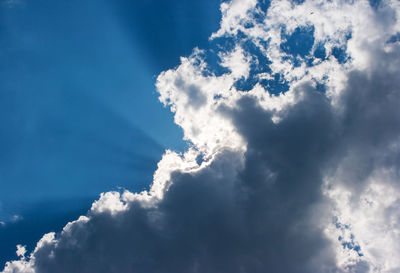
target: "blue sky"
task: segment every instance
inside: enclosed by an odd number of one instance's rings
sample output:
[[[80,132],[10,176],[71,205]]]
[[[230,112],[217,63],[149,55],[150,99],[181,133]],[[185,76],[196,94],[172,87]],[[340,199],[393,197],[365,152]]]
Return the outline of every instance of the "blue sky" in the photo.
[[[179,57],[190,54],[193,47],[207,44],[209,34],[217,29],[220,17],[218,1],[153,1],[58,1],[43,0],[39,1],[1,1],[0,6],[0,120],[2,127],[0,137],[0,221],[5,222],[6,226],[0,226],[0,264],[15,257],[15,245],[19,243],[28,244],[29,249],[46,232],[59,229],[66,223],[86,211],[99,193],[121,187],[133,190],[141,190],[148,187],[157,164],[166,148],[181,151],[187,146],[182,140],[182,130],[173,123],[173,114],[158,101],[154,86],[156,77],[161,71],[179,64]]]
[[[400,80],[400,5],[398,0],[227,0],[222,1],[158,0],[134,1],[122,0],[54,1],[0,0],[0,156],[0,264],[6,262],[2,273],[95,273],[125,272],[148,273],[248,272],[305,273],[391,273],[400,271],[400,250],[398,242],[400,231]]]

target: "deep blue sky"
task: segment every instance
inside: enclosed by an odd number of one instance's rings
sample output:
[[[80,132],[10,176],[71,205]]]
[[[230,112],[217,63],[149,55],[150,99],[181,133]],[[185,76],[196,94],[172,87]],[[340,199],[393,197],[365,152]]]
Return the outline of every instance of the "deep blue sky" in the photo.
[[[193,47],[205,47],[210,34],[218,28],[220,16],[218,0],[165,0],[127,1],[119,0],[59,1],[49,0],[21,1],[0,1],[0,221],[5,222],[5,226],[0,226],[0,268],[5,261],[15,257],[15,244],[26,244],[31,251],[34,243],[46,232],[59,230],[64,224],[86,211],[100,192],[125,187],[132,190],[140,190],[148,186],[157,163],[166,147],[176,150],[184,149],[181,130],[173,123],[173,115],[159,103],[154,86],[156,77],[161,71],[178,65],[179,56],[189,55]],[[12,215],[22,216],[20,220],[13,222]]]

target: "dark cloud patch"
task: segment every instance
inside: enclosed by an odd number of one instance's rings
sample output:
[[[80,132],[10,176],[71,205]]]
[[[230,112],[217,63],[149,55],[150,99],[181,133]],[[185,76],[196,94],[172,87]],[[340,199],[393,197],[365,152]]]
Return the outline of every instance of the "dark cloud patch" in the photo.
[[[237,126],[248,142],[248,158],[259,164],[250,164],[246,170],[248,176],[257,176],[251,180],[260,180],[266,173],[265,166],[276,176],[276,185],[282,194],[302,195],[307,192],[307,199],[313,196],[312,191],[318,190],[324,165],[335,149],[337,136],[335,119],[328,99],[308,85],[303,85],[297,92],[303,96],[302,101],[287,110],[282,121],[276,124],[271,120],[271,113],[265,112],[254,106],[255,102],[248,98],[241,101],[239,105],[242,110],[234,115]],[[318,183],[308,188],[306,183]],[[263,170],[255,170],[254,167],[261,167]]]
[[[321,173],[332,149],[334,120],[328,100],[309,86],[304,86],[302,92],[304,99],[286,112],[282,123],[274,124],[271,120],[272,113],[262,110],[250,96],[240,101],[238,110],[231,110],[231,116],[246,139],[249,147],[245,157],[245,166],[243,170],[237,170],[233,162],[239,162],[241,154],[231,151],[226,151],[217,156],[211,166],[195,174],[173,173],[172,185],[156,208],[146,209],[136,202],[131,204],[128,211],[114,217],[106,213],[93,215],[88,223],[75,225],[71,231],[60,236],[57,247],[43,248],[35,255],[38,272],[189,272],[263,272],[270,269],[274,272],[314,272],[325,266],[330,269],[321,272],[329,272],[335,268],[330,245],[312,218],[322,197],[320,188],[322,181]],[[53,259],[46,258],[52,253]]]
[[[196,109],[200,108],[202,106],[206,103],[207,99],[205,95],[201,92],[200,87],[197,86],[193,84],[186,84],[184,80],[180,78],[175,81],[175,85],[179,88],[183,90],[184,90],[187,95],[187,105],[195,108]]]
[[[400,134],[400,112],[398,108],[400,104],[400,83],[398,79],[400,60],[400,47],[396,46],[392,51],[387,53],[378,50],[375,53],[376,58],[370,72],[354,71],[348,74],[347,88],[342,93],[340,104],[341,105],[342,131],[341,144],[343,149],[344,167],[343,182],[352,187],[359,185],[377,168],[385,168],[396,167],[400,162],[400,157],[399,148],[395,149],[395,144],[399,142]]]

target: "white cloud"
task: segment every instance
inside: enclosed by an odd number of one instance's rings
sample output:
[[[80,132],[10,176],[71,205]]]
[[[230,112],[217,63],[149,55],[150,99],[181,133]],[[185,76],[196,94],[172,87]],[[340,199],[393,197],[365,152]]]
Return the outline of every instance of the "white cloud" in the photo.
[[[254,9],[257,3],[257,0],[235,0],[228,2],[223,2],[221,5],[222,19],[220,25],[220,29],[210,37],[212,38],[229,33],[237,34],[238,30],[243,30],[243,25],[247,23],[251,23],[253,18],[249,17],[249,12]]]
[[[247,59],[241,47],[237,46],[232,52],[229,52],[224,54],[220,56],[221,60],[221,65],[227,67],[231,72],[232,77],[236,80],[241,78],[242,77],[246,79],[248,78],[250,71],[250,60]]]
[[[26,246],[18,245],[17,244],[17,249],[16,253],[18,257],[20,257],[24,258],[27,251],[26,248]]]

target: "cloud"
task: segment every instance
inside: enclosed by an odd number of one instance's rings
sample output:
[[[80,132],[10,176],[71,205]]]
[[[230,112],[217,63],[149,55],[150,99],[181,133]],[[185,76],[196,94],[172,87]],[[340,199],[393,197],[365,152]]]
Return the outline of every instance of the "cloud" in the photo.
[[[18,245],[17,246],[17,250],[16,252],[17,256],[24,258],[27,251],[26,248],[26,246]]]
[[[28,258],[24,253],[19,261],[8,262],[3,272],[61,272],[267,272],[398,272],[400,268],[398,243],[400,231],[400,190],[398,165],[400,160],[400,82],[398,78],[400,67],[400,44],[386,42],[400,30],[397,18],[400,8],[397,1],[387,1],[373,7],[366,1],[306,1],[302,3],[283,1],[272,1],[269,7],[253,1],[234,1],[221,4],[222,16],[221,29],[211,36],[213,42],[219,43],[220,65],[230,70],[219,75],[207,61],[208,51],[195,49],[190,57],[182,57],[180,66],[160,74],[156,83],[161,102],[169,106],[175,114],[175,122],[184,130],[184,137],[193,144],[183,155],[167,150],[158,166],[150,190],[139,193],[123,192],[109,192],[101,195],[86,216],[67,224],[61,232],[45,234]],[[296,43],[298,28],[312,29],[311,50],[299,56],[291,54],[281,43]],[[237,84],[240,79],[249,80],[250,90],[240,90]],[[273,92],[282,79],[288,84],[288,91]],[[325,56],[314,56],[318,46],[324,48]],[[346,58],[340,59],[336,53],[341,50]],[[263,56],[268,59],[268,68],[261,60]]]

